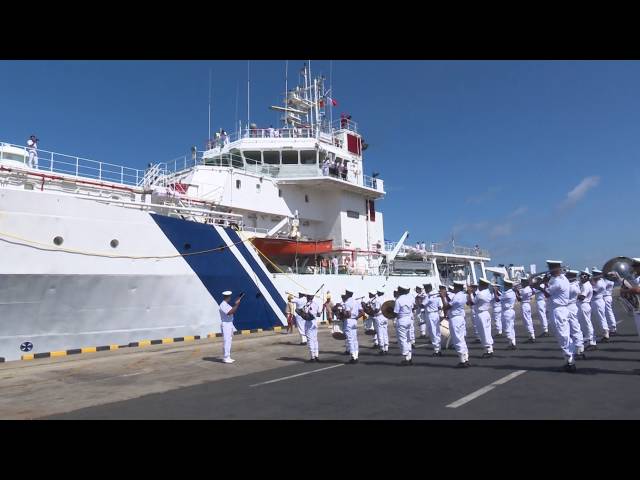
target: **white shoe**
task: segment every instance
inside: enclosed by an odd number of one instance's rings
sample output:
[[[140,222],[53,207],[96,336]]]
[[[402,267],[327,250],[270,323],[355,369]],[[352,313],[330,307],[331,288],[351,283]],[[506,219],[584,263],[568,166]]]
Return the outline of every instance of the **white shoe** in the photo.
[[[235,360],[229,357],[230,358],[225,358],[223,359],[223,363],[225,363],[230,364],[235,362]]]

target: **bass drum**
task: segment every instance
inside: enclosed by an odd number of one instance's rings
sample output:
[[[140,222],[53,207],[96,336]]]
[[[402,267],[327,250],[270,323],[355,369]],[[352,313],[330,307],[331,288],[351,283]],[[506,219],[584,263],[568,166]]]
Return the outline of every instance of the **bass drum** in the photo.
[[[345,340],[346,336],[341,327],[342,321],[340,320],[334,320],[331,325],[332,333],[332,337],[337,340]]]
[[[442,319],[440,323],[441,345],[446,349],[448,348],[451,340],[449,320],[447,319]]]

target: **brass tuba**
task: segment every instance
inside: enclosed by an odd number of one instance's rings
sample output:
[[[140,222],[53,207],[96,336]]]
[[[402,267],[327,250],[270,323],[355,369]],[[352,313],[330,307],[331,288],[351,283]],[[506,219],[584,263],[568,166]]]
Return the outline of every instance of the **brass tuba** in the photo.
[[[634,262],[631,258],[619,256],[613,258],[606,262],[602,269],[603,276],[605,276],[613,271],[622,283],[620,294],[623,303],[627,309],[631,313],[640,311],[640,296],[629,291],[629,288],[640,286],[633,275],[633,266]]]

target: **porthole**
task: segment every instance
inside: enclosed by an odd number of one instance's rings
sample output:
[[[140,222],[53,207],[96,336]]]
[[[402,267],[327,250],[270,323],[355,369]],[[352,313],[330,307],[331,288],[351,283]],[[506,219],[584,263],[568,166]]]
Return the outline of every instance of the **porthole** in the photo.
[[[110,243],[110,246],[113,248],[117,248],[119,244],[119,241],[116,239],[112,239]]]
[[[58,246],[62,245],[64,240],[63,239],[61,236],[57,236],[53,239],[53,243]]]

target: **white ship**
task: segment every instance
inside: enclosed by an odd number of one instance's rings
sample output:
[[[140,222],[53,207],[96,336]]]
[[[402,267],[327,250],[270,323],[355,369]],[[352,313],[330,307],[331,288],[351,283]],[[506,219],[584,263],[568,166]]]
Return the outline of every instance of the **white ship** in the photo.
[[[284,312],[286,292],[310,291],[337,296],[347,287],[359,297],[374,289],[383,288],[389,299],[397,285],[448,284],[455,279],[471,281],[492,271],[484,268],[490,254],[477,248],[431,244],[422,248],[406,245],[407,232],[397,243],[385,242],[382,213],[376,207],[385,194],[382,178],[365,175],[363,151],[367,148],[356,123],[345,113],[332,122],[332,102],[322,77],[313,78],[306,64],[300,85],[287,91],[284,106],[270,107],[284,114],[280,128],[259,128],[251,123],[207,142],[203,152],[194,147],[190,155],[141,170],[38,149],[36,168],[26,147],[0,143],[0,357],[10,361],[25,355],[188,336],[206,336],[220,331],[218,306],[223,290],[247,293],[234,323],[238,330],[266,329],[286,324]],[[338,274],[322,266],[337,258]],[[346,171],[336,170],[334,164],[346,165]]]

